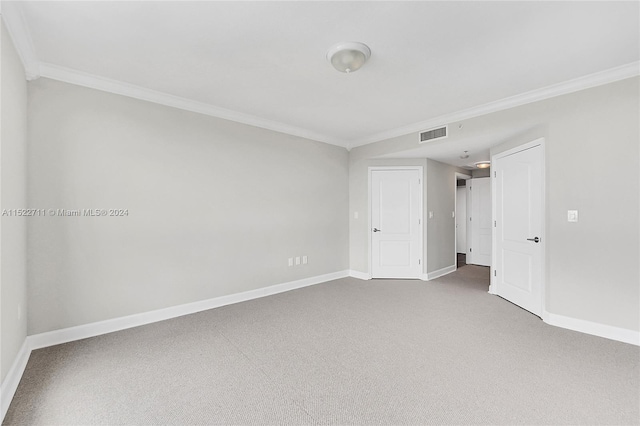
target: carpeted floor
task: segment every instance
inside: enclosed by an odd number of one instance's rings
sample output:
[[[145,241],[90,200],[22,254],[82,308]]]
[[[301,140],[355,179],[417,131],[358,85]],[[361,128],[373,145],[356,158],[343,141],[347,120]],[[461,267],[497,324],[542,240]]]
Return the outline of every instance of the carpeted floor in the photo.
[[[34,351],[4,424],[425,424],[640,424],[640,348],[546,325],[540,319],[487,292],[489,268],[468,265],[449,275],[430,282],[394,280],[362,281],[348,278],[89,339]]]

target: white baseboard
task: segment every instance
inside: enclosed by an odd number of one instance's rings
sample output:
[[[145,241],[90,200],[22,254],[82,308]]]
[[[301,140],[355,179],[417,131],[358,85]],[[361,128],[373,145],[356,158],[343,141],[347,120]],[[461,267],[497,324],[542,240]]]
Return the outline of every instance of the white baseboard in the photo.
[[[0,388],[1,419],[0,422],[4,419],[25,370],[31,351],[27,338],[23,343],[19,351]]]
[[[25,369],[32,350],[69,342],[148,324],[223,306],[268,296],[300,288],[350,276],[352,272],[346,270],[294,281],[234,294],[147,312],[83,325],[32,335],[27,337],[20,350],[0,389],[0,400],[3,420],[14,396]]]
[[[353,270],[349,270],[349,276],[355,278],[363,280],[368,280],[372,279],[371,274],[363,272]]]
[[[275,285],[244,292],[166,308],[112,319],[28,336],[29,349],[37,349],[100,335],[165,320],[206,310],[272,295],[291,290],[321,283],[349,276],[349,272],[345,270]]]
[[[432,272],[427,273],[427,280],[432,280],[434,279],[445,275],[456,271],[456,266],[455,264]]]
[[[543,312],[543,321],[551,325],[609,339],[640,346],[640,331],[636,331],[607,325],[588,321],[555,314],[547,312]]]

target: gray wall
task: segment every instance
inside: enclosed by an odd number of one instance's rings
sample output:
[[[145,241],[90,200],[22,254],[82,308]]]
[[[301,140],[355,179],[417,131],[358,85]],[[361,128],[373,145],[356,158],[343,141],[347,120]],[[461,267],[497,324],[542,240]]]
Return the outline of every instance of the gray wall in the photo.
[[[458,138],[483,138],[510,132],[523,135],[495,142],[503,149],[541,137],[546,137],[546,221],[547,225],[546,294],[546,309],[551,313],[632,330],[640,330],[640,273],[638,261],[640,257],[640,184],[638,176],[640,135],[639,78],[635,77],[605,85],[490,114],[465,121],[463,130],[458,131],[457,123],[451,123],[449,141],[453,142]],[[362,159],[416,148],[416,135],[412,134],[353,149],[350,157]],[[362,262],[354,258],[354,247],[361,245],[362,235],[352,230],[352,269],[362,268]],[[566,223],[567,209],[579,209],[579,223]],[[360,195],[351,193],[352,203]]]
[[[29,334],[38,333],[220,296],[348,269],[348,154],[345,149],[219,119],[41,78],[29,84],[29,206],[57,209],[120,208],[130,211],[127,217],[47,217],[29,221]],[[288,257],[308,255],[309,265],[288,267]]]
[[[468,171],[436,161],[427,159],[427,211],[425,218],[427,225],[427,272],[433,272],[448,267],[456,265],[456,251],[455,218],[451,215],[455,210],[456,186],[455,172],[468,174]],[[433,212],[433,217],[429,219],[428,212]]]
[[[0,168],[1,172],[0,179],[0,210],[27,208],[26,193],[27,84],[24,69],[2,21],[1,26],[1,58],[0,83],[1,99]],[[27,291],[26,270],[26,218],[3,216],[0,223],[0,281],[1,317],[0,358],[1,380],[3,381],[27,335],[26,295]]]

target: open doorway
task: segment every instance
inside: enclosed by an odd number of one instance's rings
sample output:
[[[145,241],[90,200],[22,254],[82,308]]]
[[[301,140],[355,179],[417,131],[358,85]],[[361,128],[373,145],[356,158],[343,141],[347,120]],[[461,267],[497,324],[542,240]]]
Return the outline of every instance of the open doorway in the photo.
[[[456,269],[466,265],[467,241],[467,219],[468,215],[467,210],[467,198],[466,185],[467,181],[472,176],[456,172],[455,175],[456,180],[455,193],[455,230],[456,252]]]

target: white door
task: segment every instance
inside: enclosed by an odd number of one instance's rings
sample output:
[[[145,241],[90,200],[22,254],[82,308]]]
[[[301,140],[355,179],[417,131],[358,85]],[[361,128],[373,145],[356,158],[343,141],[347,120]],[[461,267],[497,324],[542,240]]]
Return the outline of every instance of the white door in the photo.
[[[467,180],[468,195],[468,202],[467,206],[469,219],[468,224],[469,228],[467,244],[469,248],[466,263],[485,266],[491,266],[492,246],[492,208],[490,177]]]
[[[466,186],[462,186],[456,188],[456,243],[457,253],[466,254],[467,252],[466,237],[467,229],[466,225],[467,221],[466,206],[466,201],[467,197],[466,190]]]
[[[422,270],[422,226],[421,222],[422,200],[422,173],[419,169],[396,170],[375,170],[371,170],[371,244],[372,278],[420,278]]]
[[[543,251],[542,230],[543,198],[542,199],[543,183],[542,169],[543,161],[541,144],[501,157],[496,157],[492,165],[495,176],[495,184],[496,256],[494,281],[496,294],[539,316],[542,311],[542,255]]]

